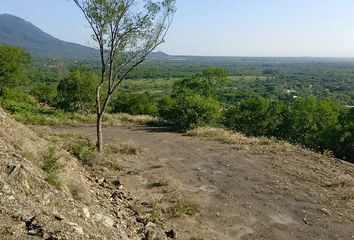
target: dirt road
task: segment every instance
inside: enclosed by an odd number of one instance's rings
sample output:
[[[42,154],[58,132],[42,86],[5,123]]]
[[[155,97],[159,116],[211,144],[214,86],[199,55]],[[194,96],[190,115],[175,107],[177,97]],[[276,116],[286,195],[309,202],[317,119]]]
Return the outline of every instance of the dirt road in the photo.
[[[124,166],[124,170],[117,173],[126,189],[131,192],[139,212],[160,204],[163,213],[165,208],[178,200],[183,200],[197,204],[199,213],[195,215],[164,219],[165,230],[172,229],[177,232],[177,239],[324,239],[354,239],[354,204],[347,193],[354,176],[354,167],[338,162],[307,166],[305,160],[313,155],[295,156],[282,155],[276,158],[273,154],[255,154],[251,151],[239,150],[236,146],[184,136],[180,134],[168,132],[162,129],[137,126],[104,127],[103,132],[106,143],[117,145],[129,142],[144,149],[142,153],[136,156],[113,155]],[[56,128],[55,131],[74,132],[87,135],[94,138],[95,130],[92,126],[69,128]],[[349,178],[347,182],[336,185],[341,176]]]

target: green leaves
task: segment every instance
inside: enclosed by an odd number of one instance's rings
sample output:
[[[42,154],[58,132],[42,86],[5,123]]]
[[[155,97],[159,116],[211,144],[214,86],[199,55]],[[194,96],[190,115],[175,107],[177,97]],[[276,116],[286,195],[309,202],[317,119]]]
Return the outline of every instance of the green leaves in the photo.
[[[98,76],[94,73],[83,70],[78,68],[72,70],[69,77],[62,80],[59,84],[57,88],[58,94],[58,106],[62,109],[69,111],[78,111],[78,110],[82,113],[88,113],[92,111],[95,104],[94,100],[95,98],[95,91],[96,85],[98,81]]]
[[[28,52],[21,48],[13,47],[4,45],[0,45],[0,96],[3,95],[4,88],[9,87],[16,86],[21,80],[21,75],[23,72],[25,66],[29,63],[31,58]]]

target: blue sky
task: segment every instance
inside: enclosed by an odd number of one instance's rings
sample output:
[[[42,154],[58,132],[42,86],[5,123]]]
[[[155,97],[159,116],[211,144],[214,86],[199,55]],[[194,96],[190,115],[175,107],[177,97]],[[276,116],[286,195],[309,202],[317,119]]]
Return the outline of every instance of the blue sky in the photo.
[[[171,54],[188,55],[243,56],[295,56],[354,57],[354,0],[177,0],[177,12],[166,41],[159,49]],[[70,0],[0,0],[0,13],[10,13],[26,19],[52,35],[61,39],[93,46],[90,36],[90,31],[81,13]]]

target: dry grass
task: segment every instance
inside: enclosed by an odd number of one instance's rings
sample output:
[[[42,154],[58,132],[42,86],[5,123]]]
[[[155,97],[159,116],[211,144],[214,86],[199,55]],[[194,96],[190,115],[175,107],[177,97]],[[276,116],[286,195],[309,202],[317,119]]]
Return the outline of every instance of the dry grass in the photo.
[[[67,187],[70,193],[75,200],[86,202],[90,202],[90,194],[89,187],[79,179],[80,180],[70,177],[68,178],[66,182]]]
[[[143,125],[147,124],[151,124],[156,122],[159,120],[155,117],[154,117],[147,115],[132,115],[124,113],[121,113],[117,114],[109,114],[105,115],[104,124],[104,125],[108,125],[112,126],[121,125],[122,122],[126,122],[138,124],[143,124]]]
[[[144,149],[133,142],[126,142],[128,143],[124,143],[117,145],[107,145],[106,148],[106,153],[114,154],[133,155],[137,155],[143,152],[144,150]]]
[[[241,133],[233,132],[220,128],[202,127],[191,130],[186,133],[187,136],[203,138],[210,140],[215,140],[227,144],[233,144],[238,146],[235,146],[236,150],[252,150],[253,152],[262,153],[276,152],[276,153],[289,151],[293,151],[298,150],[299,147],[291,144],[287,142],[278,140],[273,138],[261,137],[248,137]]]

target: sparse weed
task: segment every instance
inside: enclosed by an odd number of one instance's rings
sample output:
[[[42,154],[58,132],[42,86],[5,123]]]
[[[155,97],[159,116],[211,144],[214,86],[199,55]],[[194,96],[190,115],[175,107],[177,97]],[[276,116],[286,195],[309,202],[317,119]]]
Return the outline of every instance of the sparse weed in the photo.
[[[148,188],[156,188],[168,186],[168,181],[165,179],[162,178],[158,180],[153,182],[148,185]]]
[[[189,201],[184,200],[180,200],[182,201],[179,201],[173,206],[168,209],[168,214],[169,212],[170,217],[180,217],[184,215],[186,215],[193,216],[199,212],[197,204],[194,203]]]
[[[81,160],[83,164],[90,166],[92,166],[96,159],[98,154],[95,147],[88,138],[80,137],[80,139],[75,143],[71,145],[71,150],[72,154],[80,160]]]
[[[44,157],[43,166],[42,164],[42,169],[47,175],[45,180],[50,184],[58,189],[61,189],[62,183],[58,176],[58,173],[62,166],[59,161],[60,157],[58,156],[56,151],[54,147],[50,147],[47,153]]]
[[[161,206],[158,204],[154,204],[153,209],[149,212],[147,214],[146,213],[144,217],[147,222],[160,223],[161,221]]]
[[[109,146],[107,151],[114,154],[132,155],[137,155],[143,152],[143,150],[141,147],[134,145],[136,144],[130,143],[123,143],[118,146],[112,145]]]

